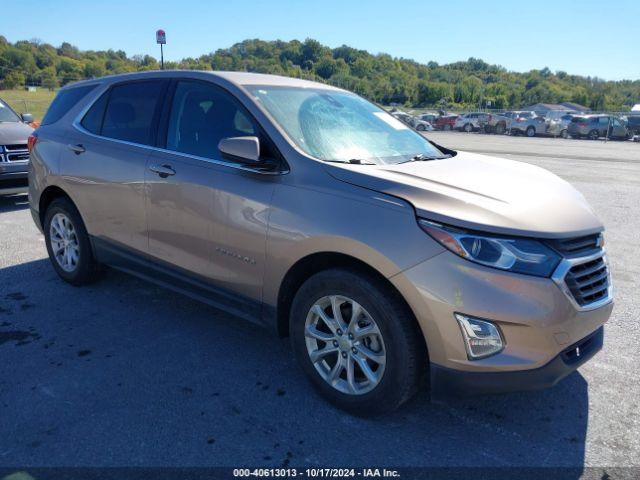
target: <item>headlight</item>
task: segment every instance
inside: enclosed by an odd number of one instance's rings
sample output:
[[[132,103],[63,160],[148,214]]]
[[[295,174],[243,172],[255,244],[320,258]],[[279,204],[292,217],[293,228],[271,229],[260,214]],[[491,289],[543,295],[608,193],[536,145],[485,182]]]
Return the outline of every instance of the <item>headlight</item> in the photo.
[[[449,250],[458,255],[471,261],[494,268],[525,274],[546,277],[551,276],[561,259],[559,255],[539,241],[530,239],[516,237],[496,236],[465,231],[451,227],[447,227],[421,218],[419,224],[423,230]]]
[[[483,358],[499,353],[505,346],[497,326],[490,322],[456,313],[454,315],[460,326],[465,343],[469,360],[475,360]]]

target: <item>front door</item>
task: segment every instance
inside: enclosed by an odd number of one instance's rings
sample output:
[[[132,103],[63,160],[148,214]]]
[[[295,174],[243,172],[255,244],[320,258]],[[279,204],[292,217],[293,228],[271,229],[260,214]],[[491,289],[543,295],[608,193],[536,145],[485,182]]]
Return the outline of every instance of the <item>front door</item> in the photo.
[[[232,95],[212,83],[186,80],[176,82],[166,129],[166,140],[162,150],[154,151],[148,159],[146,172],[147,210],[149,252],[153,256],[176,267],[186,274],[193,274],[223,290],[238,293],[253,300],[261,301],[268,215],[271,197],[278,180],[278,175],[267,175],[223,158],[217,147],[222,138],[242,136],[261,136],[261,148],[267,148],[268,140],[261,135],[259,128],[252,118]]]

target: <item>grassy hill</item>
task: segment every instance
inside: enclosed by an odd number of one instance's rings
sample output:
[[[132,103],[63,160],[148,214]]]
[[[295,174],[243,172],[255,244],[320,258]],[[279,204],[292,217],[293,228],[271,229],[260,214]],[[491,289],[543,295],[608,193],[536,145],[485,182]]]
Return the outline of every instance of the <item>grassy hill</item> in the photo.
[[[10,90],[0,90],[0,97],[6,102],[18,113],[31,113],[35,120],[41,120],[45,112],[55,95],[55,92],[44,89],[39,89],[35,92],[30,92],[23,89],[14,89]]]
[[[526,72],[512,72],[501,66],[489,64],[477,58],[443,65],[433,62],[424,64],[382,53],[375,54],[345,46],[330,48],[313,39],[285,41],[266,41],[251,39],[193,58],[187,58],[177,62],[166,62],[166,68],[247,71],[276,74],[321,81],[353,91],[380,104],[398,104],[407,107],[435,107],[471,109],[486,106],[490,100],[492,108],[509,109],[540,102],[557,103],[568,101],[584,105],[594,110],[624,111],[640,101],[640,80],[607,81],[594,77],[577,76],[561,71],[552,72],[546,67]],[[12,91],[25,84],[42,86],[46,90],[53,90],[70,82],[111,74],[159,68],[157,60],[149,55],[128,56],[122,51],[83,51],[66,42],[57,47],[38,41],[19,41],[12,44],[0,35],[0,88]],[[48,93],[44,92],[7,94],[19,111],[25,108],[22,102],[37,116],[41,115]]]

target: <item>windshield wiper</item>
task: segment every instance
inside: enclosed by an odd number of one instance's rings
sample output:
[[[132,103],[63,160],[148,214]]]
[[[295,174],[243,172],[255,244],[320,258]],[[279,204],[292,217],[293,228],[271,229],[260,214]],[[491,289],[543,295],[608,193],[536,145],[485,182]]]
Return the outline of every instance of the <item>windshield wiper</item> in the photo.
[[[353,164],[360,165],[376,165],[376,163],[360,159],[350,159],[348,160],[325,160],[326,162],[337,163]]]
[[[442,159],[451,158],[451,155],[449,154],[444,155],[440,156],[430,156],[422,154],[418,154],[414,156],[411,159],[404,162],[399,162],[401,163],[405,163],[415,161],[423,161],[438,160]]]

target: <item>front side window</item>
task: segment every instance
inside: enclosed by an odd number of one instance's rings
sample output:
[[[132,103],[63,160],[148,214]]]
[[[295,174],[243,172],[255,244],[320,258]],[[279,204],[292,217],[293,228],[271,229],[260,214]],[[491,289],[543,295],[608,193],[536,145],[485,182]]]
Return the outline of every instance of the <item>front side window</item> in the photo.
[[[167,149],[206,158],[221,159],[217,144],[224,138],[244,136],[258,136],[258,129],[239,103],[226,92],[214,85],[200,82],[180,81],[177,85],[173,98],[167,134]]]
[[[165,83],[160,80],[153,80],[116,85],[112,88],[104,114],[101,131],[102,136],[135,143],[149,145],[153,145],[154,122],[161,99],[161,94]]]
[[[0,100],[0,122],[20,122],[21,118],[7,105]]]
[[[444,155],[418,133],[409,128],[402,122],[378,107],[356,95],[347,92],[316,88],[261,86],[247,86],[256,101],[260,102],[299,148],[312,157],[326,161],[345,162],[356,160],[369,163],[384,164],[402,163],[420,155],[431,157],[440,157]]]

